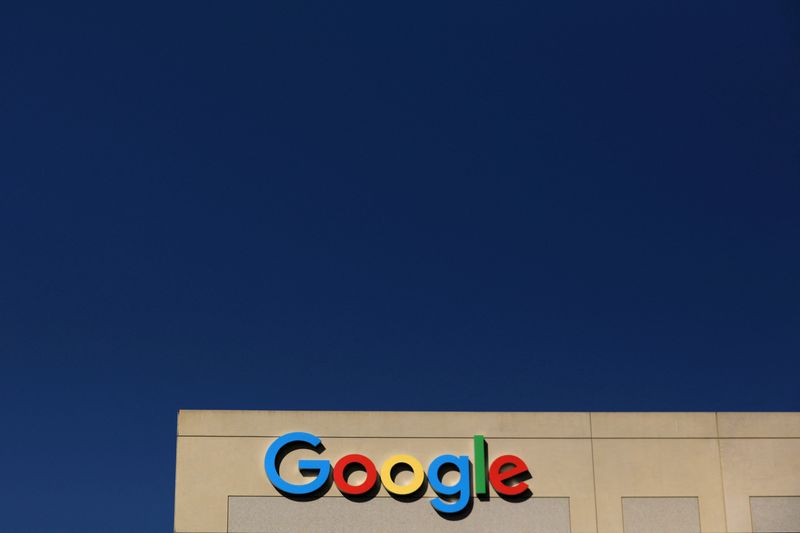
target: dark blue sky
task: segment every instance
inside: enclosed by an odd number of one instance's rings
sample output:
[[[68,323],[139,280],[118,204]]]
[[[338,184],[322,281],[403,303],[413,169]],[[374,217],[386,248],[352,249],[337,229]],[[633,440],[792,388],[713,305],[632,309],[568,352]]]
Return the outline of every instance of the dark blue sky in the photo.
[[[798,410],[800,404],[800,8],[793,2],[547,3],[322,3],[73,5],[6,5],[0,8],[0,329],[3,481],[0,495],[13,531],[165,531],[171,529],[176,412],[180,408],[560,410]]]

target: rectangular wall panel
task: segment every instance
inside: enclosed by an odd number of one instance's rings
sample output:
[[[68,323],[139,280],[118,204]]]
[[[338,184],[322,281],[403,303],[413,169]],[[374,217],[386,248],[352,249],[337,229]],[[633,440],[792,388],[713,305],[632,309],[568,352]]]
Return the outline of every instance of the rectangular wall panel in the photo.
[[[228,533],[289,533],[301,531],[305,533],[351,533],[355,531],[379,531],[384,533],[431,532],[479,532],[502,531],[506,533],[570,533],[569,498],[532,498],[524,502],[510,503],[498,498],[492,498],[489,502],[475,501],[471,512],[461,520],[450,520],[439,515],[430,504],[430,497],[406,504],[387,497],[375,498],[366,502],[353,502],[341,497],[329,497],[307,502],[298,502],[279,497],[229,497]]]
[[[645,498],[622,498],[624,533],[700,533],[700,522],[699,503],[697,498],[685,497],[653,497]]]
[[[751,497],[750,501],[754,533],[781,533],[800,532],[800,496],[794,497]]]

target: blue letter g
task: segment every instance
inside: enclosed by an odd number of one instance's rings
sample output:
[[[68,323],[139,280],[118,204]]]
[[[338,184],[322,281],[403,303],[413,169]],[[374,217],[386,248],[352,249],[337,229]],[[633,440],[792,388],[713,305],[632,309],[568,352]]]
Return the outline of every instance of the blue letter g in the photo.
[[[330,474],[331,467],[329,460],[298,460],[298,466],[301,471],[316,471],[317,477],[313,480],[304,484],[296,484],[290,483],[281,478],[278,472],[278,458],[284,448],[297,443],[305,444],[312,449],[321,446],[321,440],[312,434],[304,432],[293,432],[284,435],[275,440],[269,447],[265,456],[264,465],[267,476],[276,489],[284,493],[292,495],[304,495],[312,493],[326,484]]]

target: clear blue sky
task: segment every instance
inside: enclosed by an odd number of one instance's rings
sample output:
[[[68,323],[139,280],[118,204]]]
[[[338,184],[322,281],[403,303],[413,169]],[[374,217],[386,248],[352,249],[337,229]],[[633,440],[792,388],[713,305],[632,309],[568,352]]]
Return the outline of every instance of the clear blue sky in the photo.
[[[21,531],[142,532],[171,530],[176,412],[180,408],[556,410],[798,410],[800,404],[800,3],[788,2],[472,3],[291,2],[218,3],[18,3],[0,8],[0,331],[4,524]]]

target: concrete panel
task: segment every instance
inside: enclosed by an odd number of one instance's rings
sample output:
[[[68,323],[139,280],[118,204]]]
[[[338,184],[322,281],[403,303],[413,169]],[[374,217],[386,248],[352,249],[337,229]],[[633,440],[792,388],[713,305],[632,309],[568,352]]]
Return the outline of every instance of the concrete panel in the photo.
[[[777,439],[752,438],[748,439],[720,439],[720,448],[726,501],[727,523],[730,532],[750,532],[752,524],[750,502],[750,496],[787,496],[800,495],[800,439]]]
[[[491,437],[562,438],[590,438],[589,413],[527,413],[515,412],[499,413],[477,412],[377,412],[309,411],[201,411],[181,410],[178,417],[178,436],[253,436],[274,437],[293,431],[309,431],[319,436],[360,437],[416,437],[471,438],[475,433]]]
[[[595,472],[597,493],[598,533],[620,533],[623,529],[621,502],[622,497],[699,497],[700,516],[703,533],[718,533],[726,531],[724,505],[717,439],[599,439],[594,441]]]
[[[391,498],[376,498],[367,502],[355,503],[341,497],[324,498],[310,502],[297,502],[276,497],[230,497],[229,502],[229,533],[293,533],[299,531],[306,533],[350,533],[354,531],[379,531],[385,533],[405,533],[409,531],[430,532],[483,532],[492,531],[538,533],[570,533],[569,498],[533,498],[517,504],[493,498],[490,502],[475,502],[472,512],[460,521],[448,520],[437,514],[430,504],[428,498],[409,503],[398,502]]]
[[[800,532],[800,496],[793,497],[752,497],[750,500],[754,533],[783,533]]]
[[[644,413],[640,412],[618,413],[591,413],[592,434],[594,438],[716,438],[717,434],[715,413]]]
[[[262,465],[266,450],[273,439],[246,437],[179,437],[176,482],[175,527],[179,532],[225,532],[228,496],[277,496],[277,492],[267,479]],[[506,454],[516,454],[526,461],[533,476],[529,483],[536,497],[570,497],[571,520],[574,533],[595,533],[595,518],[591,442],[587,439],[487,439],[489,459]],[[295,465],[299,458],[325,458],[334,461],[348,453],[359,453],[367,456],[379,465],[390,456],[399,453],[408,453],[418,458],[426,468],[434,458],[444,453],[473,456],[472,439],[376,438],[324,438],[326,449],[320,457],[310,450],[299,450],[288,455],[281,465],[281,475],[291,482],[299,482],[303,479]],[[333,487],[326,497],[335,497],[339,492]],[[379,496],[389,496],[382,488]],[[434,493],[429,489],[427,496],[433,497]],[[485,503],[478,501],[476,507]]]
[[[698,499],[685,497],[673,498],[658,497],[660,498],[623,498],[622,502],[624,526],[624,533],[700,533],[700,519]]]
[[[718,413],[719,434],[720,438],[763,438],[767,437],[778,438],[800,438],[800,413],[794,412],[772,413]]]

